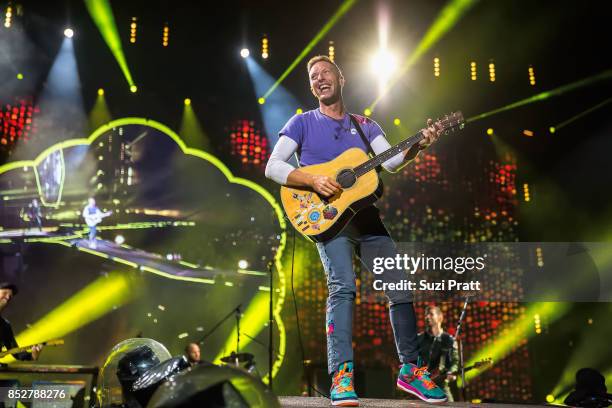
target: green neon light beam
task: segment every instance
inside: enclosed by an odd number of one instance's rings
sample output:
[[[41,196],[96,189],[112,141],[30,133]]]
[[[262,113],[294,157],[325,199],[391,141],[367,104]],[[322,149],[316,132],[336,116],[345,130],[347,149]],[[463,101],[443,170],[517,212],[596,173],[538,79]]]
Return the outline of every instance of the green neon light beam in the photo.
[[[122,47],[117,27],[109,0],[85,0],[85,4],[92,19],[98,28],[103,38],[110,49],[123,73],[130,87],[135,85],[126,60]]]
[[[116,127],[131,125],[140,125],[152,127],[170,137],[179,147],[184,154],[197,157],[210,163],[225,175],[228,181],[251,189],[261,195],[271,206],[277,218],[281,231],[281,239],[274,260],[279,282],[279,293],[273,310],[273,314],[280,339],[278,347],[278,358],[273,362],[272,376],[275,377],[283,363],[286,349],[286,331],[281,315],[286,295],[286,277],[281,260],[286,244],[287,236],[286,232],[287,226],[282,209],[271,193],[262,186],[250,180],[234,176],[227,166],[215,156],[199,149],[188,147],[184,142],[173,130],[159,122],[144,118],[129,117],[111,121],[97,129],[87,138],[80,138],[63,141],[49,147],[42,152],[33,160],[22,160],[8,163],[0,166],[0,175],[9,171],[21,170],[25,167],[35,166],[40,163],[50,154],[57,150],[77,146],[88,146],[95,142],[97,138]],[[142,266],[143,271],[153,273],[171,279],[189,281],[197,280],[202,278],[177,277],[155,269]],[[93,255],[107,257],[104,253],[96,254],[89,252]],[[88,248],[79,247],[79,250],[87,252]],[[260,332],[256,331],[251,334],[255,336]],[[197,283],[211,283],[202,281]],[[66,243],[54,242],[63,245]],[[250,311],[246,309],[245,314]]]
[[[371,111],[390,90],[425,53],[434,45],[449,31],[454,27],[461,18],[478,0],[451,0],[444,6],[415,49],[407,58],[393,78],[388,82],[375,100],[368,108]]]
[[[612,101],[612,97],[611,97],[596,105],[582,112],[581,112],[574,116],[552,127],[555,132],[573,122],[581,118],[606,105]]]
[[[485,118],[493,115],[499,113],[520,107],[532,103],[541,101],[564,94],[564,93],[590,85],[602,80],[608,79],[612,77],[612,69],[590,77],[547,91],[540,93],[528,98],[523,99],[500,108],[471,117],[466,120],[466,123],[468,123]]]
[[[340,7],[304,49],[279,78],[263,96],[264,100],[269,97],[280,84],[295,68],[317,44],[337,22],[342,17],[352,8],[356,0],[345,0]]]
[[[491,345],[484,347],[475,353],[466,365],[473,365],[478,361],[483,359],[490,358],[495,362],[499,361],[516,349],[520,344],[521,340],[535,335],[534,322],[534,315],[539,314],[541,318],[549,322],[553,322],[563,316],[570,308],[570,304],[557,302],[541,302],[531,304],[524,314],[499,332],[496,338]],[[474,370],[466,373],[466,383],[477,376],[483,371]]]

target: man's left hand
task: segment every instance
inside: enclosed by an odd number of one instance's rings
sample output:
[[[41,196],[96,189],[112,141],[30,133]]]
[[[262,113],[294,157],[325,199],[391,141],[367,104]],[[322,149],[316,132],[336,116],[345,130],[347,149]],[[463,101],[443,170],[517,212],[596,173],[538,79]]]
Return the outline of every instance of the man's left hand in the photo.
[[[440,125],[436,123],[434,123],[432,119],[428,119],[426,128],[422,129],[422,131],[424,138],[419,141],[419,146],[420,150],[426,149],[433,143],[439,139],[442,129]]]
[[[42,344],[38,344],[38,345],[33,346],[31,350],[32,359],[34,360],[38,360],[43,348],[43,346]]]

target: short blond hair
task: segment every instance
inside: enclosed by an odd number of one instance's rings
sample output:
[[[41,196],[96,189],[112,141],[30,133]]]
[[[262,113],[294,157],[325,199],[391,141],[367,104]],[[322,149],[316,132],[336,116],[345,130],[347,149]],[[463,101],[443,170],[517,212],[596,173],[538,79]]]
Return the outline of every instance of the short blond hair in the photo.
[[[319,62],[323,61],[327,62],[332,65],[335,69],[337,74],[341,77],[343,77],[342,71],[341,70],[335,62],[331,60],[328,56],[324,55],[318,55],[313,57],[308,61],[307,66],[307,72],[310,73],[310,68],[311,70],[312,66]]]

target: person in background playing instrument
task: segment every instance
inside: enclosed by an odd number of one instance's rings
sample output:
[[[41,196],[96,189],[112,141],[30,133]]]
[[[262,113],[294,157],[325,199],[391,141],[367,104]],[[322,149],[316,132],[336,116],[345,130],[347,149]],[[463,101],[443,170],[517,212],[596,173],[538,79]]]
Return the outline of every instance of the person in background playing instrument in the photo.
[[[458,364],[459,360],[457,342],[451,335],[443,330],[442,325],[444,318],[442,311],[438,306],[428,306],[425,311],[426,332],[419,333],[418,338],[421,362],[427,367],[428,371],[434,374],[433,381],[444,390],[449,401],[454,401],[449,384],[457,380],[456,374],[458,370]]]
[[[82,211],[82,215],[86,222],[89,227],[89,247],[96,249],[96,243],[97,225],[101,220],[103,218],[113,213],[111,212],[102,212],[97,206],[94,198],[90,197],[87,204]]]
[[[346,81],[339,67],[326,56],[316,56],[307,63],[311,92],[319,100],[319,108],[293,116],[279,133],[279,139],[272,152],[265,171],[267,177],[282,185],[311,188],[322,196],[329,197],[341,192],[341,187],[337,181],[327,176],[306,174],[288,163],[294,153],[299,154],[299,165],[314,165],[332,160],[348,149],[356,147],[368,152],[370,147],[376,155],[391,147],[379,125],[369,118],[353,115],[368,140],[369,146],[364,143],[345,108],[342,97],[342,89]],[[358,398],[353,386],[353,367],[352,329],[353,309],[356,293],[355,275],[352,263],[353,254],[357,252],[365,266],[371,271],[374,256],[393,257],[397,254],[396,246],[381,221],[378,209],[373,205],[358,212],[340,234],[324,242],[316,243],[327,276],[328,294],[326,319],[327,323],[327,339],[328,371],[333,377],[331,393],[331,403],[336,406],[358,406]],[[399,388],[429,402],[442,402],[446,400],[444,392],[433,384],[425,369],[417,367],[418,351],[416,320],[411,293],[404,291],[386,291],[390,306],[390,317],[400,361],[402,365],[397,382]],[[419,153],[439,138],[441,128],[428,119],[426,128],[422,130],[424,137],[419,143],[383,163],[383,168],[390,172],[395,172],[414,159]],[[383,275],[386,281],[397,282],[406,277],[405,272],[398,269],[385,271]]]
[[[201,364],[201,353],[199,345],[196,343],[189,343],[185,348],[185,354],[189,363],[191,367]]]
[[[0,282],[0,348],[5,347],[7,350],[18,347],[10,322],[4,318],[1,314],[13,297],[17,294],[18,290],[17,286],[9,282]],[[42,350],[43,346],[39,344],[32,347],[31,352],[32,353],[24,352],[13,354],[14,358],[24,361],[29,360],[37,360],[39,357]]]

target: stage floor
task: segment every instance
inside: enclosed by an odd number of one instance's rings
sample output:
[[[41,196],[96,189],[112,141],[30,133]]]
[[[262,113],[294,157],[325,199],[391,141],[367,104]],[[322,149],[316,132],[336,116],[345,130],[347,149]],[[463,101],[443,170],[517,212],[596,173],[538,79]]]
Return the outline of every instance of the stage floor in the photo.
[[[370,399],[365,398],[360,400],[360,407],[375,408],[389,408],[412,407],[433,407],[437,406],[452,407],[461,407],[498,408],[500,407],[507,408],[531,407],[529,408],[545,407],[548,405],[516,404],[491,404],[485,403],[479,404],[475,404],[464,402],[457,402],[438,404],[430,404],[415,400]],[[291,396],[287,397],[279,397],[282,408],[297,408],[301,407],[322,408],[327,408],[332,405],[328,399],[320,397],[300,397]]]

